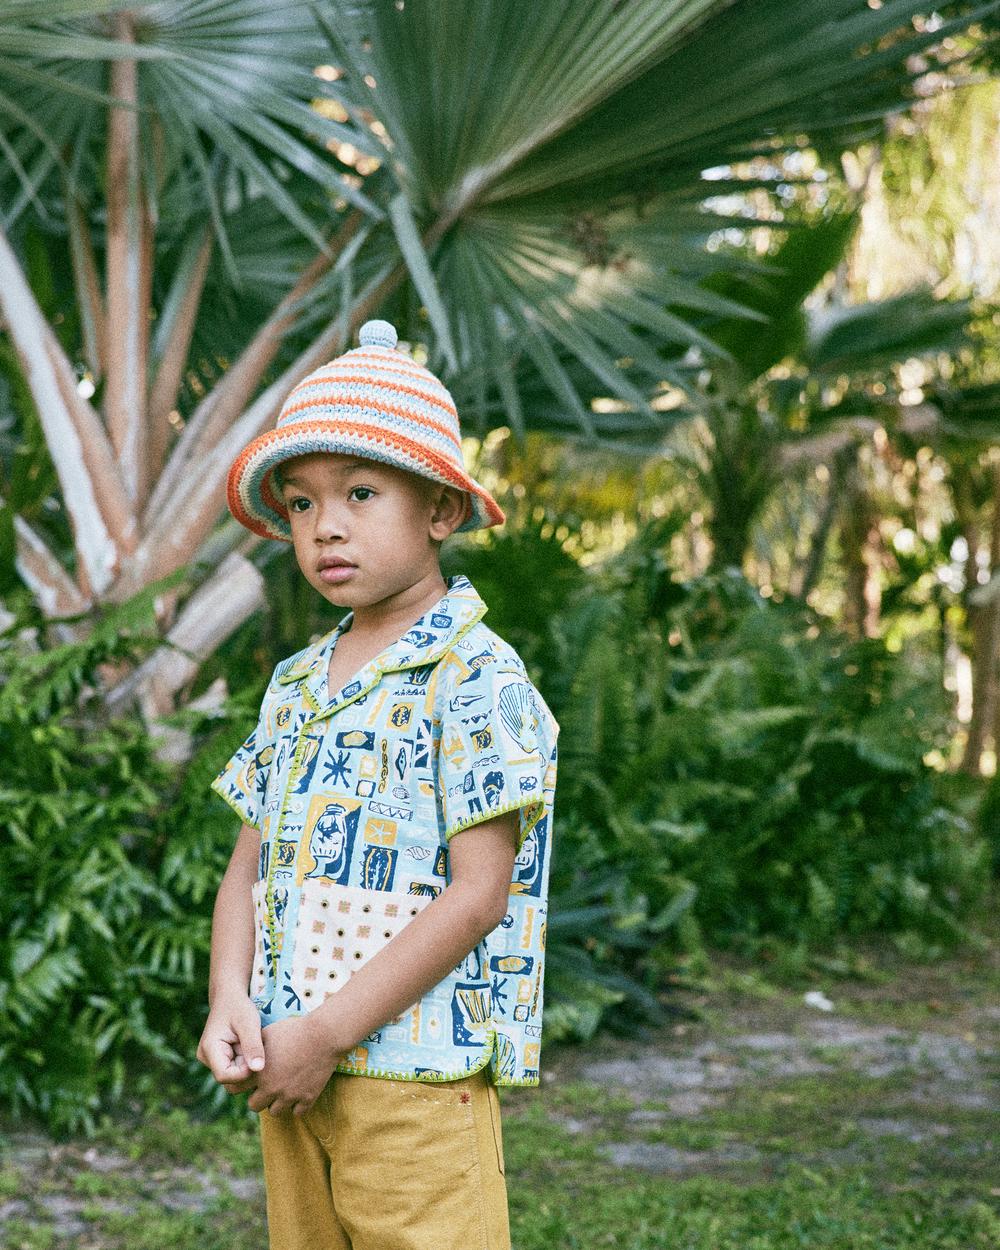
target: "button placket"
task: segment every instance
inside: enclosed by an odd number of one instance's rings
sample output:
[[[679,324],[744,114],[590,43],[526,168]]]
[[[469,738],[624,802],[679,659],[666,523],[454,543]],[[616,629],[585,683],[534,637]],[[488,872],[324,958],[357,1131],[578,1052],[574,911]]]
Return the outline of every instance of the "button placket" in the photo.
[[[271,965],[273,980],[277,983],[279,960],[277,945],[276,920],[274,901],[274,874],[277,864],[277,854],[272,854],[270,858],[267,884],[265,896],[268,924],[271,941]],[[289,774],[279,811],[274,845],[276,848],[280,840],[284,818],[289,809],[289,797],[294,786],[301,776],[301,763],[302,751],[307,739],[305,735],[300,733],[289,770]]]

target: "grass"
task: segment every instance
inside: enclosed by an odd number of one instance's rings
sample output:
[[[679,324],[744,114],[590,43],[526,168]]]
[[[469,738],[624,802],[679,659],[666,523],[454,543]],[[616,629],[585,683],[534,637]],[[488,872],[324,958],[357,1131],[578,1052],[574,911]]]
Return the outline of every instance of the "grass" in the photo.
[[[890,1194],[859,1171],[831,1176],[795,1165],[781,1179],[743,1186],[714,1176],[665,1181],[658,1178],[630,1177],[627,1186],[602,1175],[533,1186],[530,1204],[512,1196],[512,1236],[517,1250],[591,1250],[608,1245],[625,1250],[832,1250],[994,1250],[1000,1236],[1000,1219],[983,1201],[959,1206],[945,1187],[930,1192],[916,1185]]]
[[[851,1044],[816,1041],[816,1012],[802,1004],[809,979],[768,985],[749,963],[722,960],[714,992],[690,997],[687,1023],[669,1026],[641,1052],[688,1060],[699,1044],[718,1047],[718,1070],[733,1079],[700,1087],[705,1102],[694,1112],[672,1109],[677,1088],[607,1088],[582,1074],[590,1062],[639,1053],[637,1042],[603,1036],[584,1048],[549,1047],[546,1079],[538,1090],[502,1090],[506,1171],[514,1250],[995,1250],[1000,1244],[1000,1179],[996,1174],[996,1113],[981,1095],[995,1069],[1000,960],[996,943],[989,950],[923,965],[905,962],[888,947],[856,953],[854,975],[819,983],[836,1003],[835,1017],[856,1030],[890,1026],[912,1042],[925,1032],[977,1065],[957,1074],[921,1052],[898,1046],[884,1073],[866,1071]],[[31,1158],[0,1146],[0,1247],[17,1250],[264,1250],[267,1237],[256,1116],[207,1123],[164,1102],[136,1123],[105,1121],[96,1139],[36,1144]],[[816,1070],[788,1072],[738,1043],[745,1032],[794,1038],[795,1055]],[[640,1161],[626,1167],[615,1163],[627,1149]]]
[[[670,1117],[655,1123],[629,1121],[636,1103],[581,1081],[518,1094],[516,1108],[505,1105],[505,1150],[513,1243],[517,1250],[593,1250],[607,1245],[629,1250],[793,1250],[977,1250],[1000,1246],[1000,1227],[990,1146],[993,1112],[934,1106],[930,1122],[938,1128],[913,1142],[904,1136],[872,1137],[857,1126],[864,1116],[927,1123],[928,1107],[908,1100],[908,1077],[864,1078],[841,1070],[730,1090],[724,1104],[693,1117]],[[86,1224],[85,1232],[58,1239],[38,1207],[31,1218],[8,1221],[2,1244],[12,1250],[42,1250],[55,1245],[120,1250],[251,1250],[265,1245],[263,1193],[244,1199],[222,1189],[225,1175],[255,1175],[260,1162],[254,1124],[228,1130],[223,1144],[212,1126],[180,1123],[177,1114],[144,1125],[137,1139],[109,1137],[104,1145],[143,1162],[140,1176],[77,1170],[69,1155],[45,1179],[44,1189],[83,1200],[74,1215]],[[604,1151],[629,1140],[705,1154],[705,1166],[697,1175],[661,1176],[617,1168]],[[203,1211],[169,1210],[154,1197],[160,1183],[183,1191],[191,1173],[174,1171],[183,1142],[185,1162],[221,1190]],[[6,1197],[27,1193],[32,1180],[8,1165],[0,1175],[0,1192]],[[725,1148],[735,1143],[753,1146],[758,1158],[725,1163]],[[568,1132],[559,1119],[573,1113],[590,1117],[590,1131]],[[106,1210],[99,1199],[127,1204],[128,1210]],[[662,1112],[664,1103],[647,1098],[641,1108]]]
[[[927,1120],[928,1106],[908,1101],[906,1077],[874,1079],[839,1072],[743,1086],[720,1107],[691,1118],[673,1116],[638,1131],[602,1099],[600,1089],[580,1083],[557,1092],[552,1109],[601,1109],[600,1126],[584,1135],[554,1128],[547,1108],[535,1106],[505,1123],[513,1243],[517,1250],[594,1250],[605,1245],[630,1250],[863,1250],[995,1249],[1000,1242],[995,1166],[995,1111],[932,1107],[932,1123],[948,1133],[929,1131],[916,1142],[901,1136],[871,1136],[858,1126],[862,1118]],[[616,1169],[603,1157],[602,1148],[629,1139],[705,1155],[697,1175],[657,1176]],[[758,1157],[725,1163],[727,1146],[750,1146]],[[664,1104],[647,1099],[644,1110],[662,1110]]]

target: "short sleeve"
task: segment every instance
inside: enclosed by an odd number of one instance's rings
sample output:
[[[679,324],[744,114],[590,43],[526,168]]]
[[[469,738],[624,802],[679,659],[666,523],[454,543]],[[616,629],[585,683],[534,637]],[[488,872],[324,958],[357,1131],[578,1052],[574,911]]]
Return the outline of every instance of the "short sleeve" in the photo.
[[[264,793],[266,789],[268,768],[271,753],[268,745],[261,742],[261,726],[259,722],[247,739],[242,743],[211,784],[210,788],[220,795],[241,818],[243,822],[260,830]]]
[[[437,778],[442,838],[447,841],[459,831],[514,809],[521,809],[517,851],[531,830],[545,814],[552,797],[558,725],[535,686],[520,669],[502,661],[481,666],[452,686],[442,704],[437,754]]]

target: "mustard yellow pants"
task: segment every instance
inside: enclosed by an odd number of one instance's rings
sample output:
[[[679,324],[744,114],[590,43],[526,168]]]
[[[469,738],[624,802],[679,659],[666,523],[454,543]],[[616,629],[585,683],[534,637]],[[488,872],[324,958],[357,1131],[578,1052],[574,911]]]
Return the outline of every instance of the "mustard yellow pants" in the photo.
[[[433,1083],[392,1080],[335,1072],[314,1105],[301,1118],[288,1110],[273,1116],[267,1109],[259,1113],[270,1250],[511,1250],[499,1099],[485,1069],[461,1080]]]

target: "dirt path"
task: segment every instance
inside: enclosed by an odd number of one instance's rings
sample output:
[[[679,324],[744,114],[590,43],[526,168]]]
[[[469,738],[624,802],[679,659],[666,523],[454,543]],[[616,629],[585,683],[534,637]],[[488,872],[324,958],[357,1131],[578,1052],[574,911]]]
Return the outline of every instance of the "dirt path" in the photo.
[[[862,955],[866,979],[818,982],[812,989],[778,990],[757,981],[748,965],[730,962],[721,979],[737,987],[706,994],[678,994],[674,1003],[693,1016],[634,1040],[603,1035],[583,1048],[561,1047],[550,1053],[543,1083],[549,1116],[567,1132],[596,1140],[599,1154],[618,1167],[675,1175],[723,1171],[737,1179],[781,1170],[790,1160],[827,1164],[885,1159],[899,1147],[928,1168],[960,1166],[984,1184],[993,1197],[1000,1196],[996,1115],[1000,1105],[1000,947],[929,965],[902,964],[890,949],[872,945]],[[513,1090],[505,1105],[514,1118],[528,1109],[530,1094]]]
[[[503,1090],[505,1132],[516,1176],[518,1140],[544,1141],[554,1154],[585,1142],[608,1168],[678,1177],[718,1173],[739,1182],[779,1174],[792,1163],[818,1170],[859,1162],[899,1189],[933,1175],[959,1176],[977,1198],[1000,1198],[996,1134],[1000,1045],[1000,944],[985,952],[930,965],[901,964],[889,949],[868,948],[863,979],[819,980],[812,988],[776,989],[756,979],[753,968],[721,959],[710,993],[676,993],[677,1021],[636,1038],[599,1037],[584,1047],[549,1046],[540,1090]],[[235,1229],[205,1245],[255,1245],[264,1208],[255,1125],[202,1125],[178,1113],[136,1128],[111,1130],[96,1141],[55,1142],[38,1133],[11,1131],[0,1140],[0,1246],[36,1250],[56,1244],[95,1248],[134,1245],[123,1232],[130,1219],[163,1213],[165,1238],[170,1239],[170,1219],[210,1212],[213,1221],[233,1219]]]

